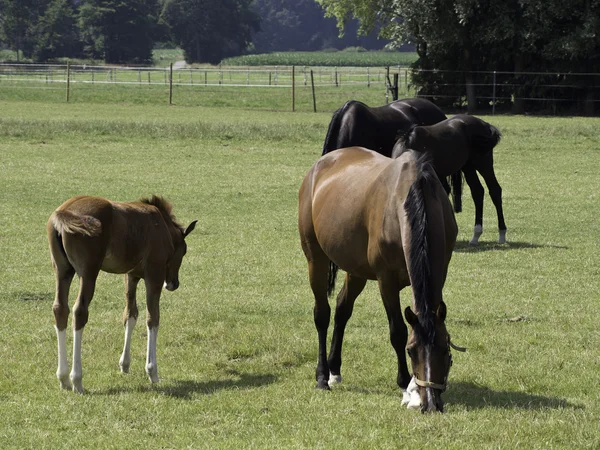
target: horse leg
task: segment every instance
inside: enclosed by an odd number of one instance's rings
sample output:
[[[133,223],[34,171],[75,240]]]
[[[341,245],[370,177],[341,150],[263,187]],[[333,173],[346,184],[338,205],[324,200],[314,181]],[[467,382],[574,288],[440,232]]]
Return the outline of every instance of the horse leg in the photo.
[[[482,226],[483,216],[484,189],[474,168],[466,166],[462,168],[465,178],[465,180],[469,186],[475,206],[475,219],[474,234],[472,238],[469,242],[470,245],[478,245],[478,242],[483,230]]]
[[[400,305],[400,287],[398,283],[392,276],[378,279],[379,288],[382,298],[388,319],[390,332],[390,341],[397,355],[398,367],[397,384],[401,388],[403,395],[402,405],[410,403],[411,393],[409,389],[409,384],[411,377],[407,368],[406,351],[406,347],[408,336],[408,330],[402,316]]]
[[[147,312],[147,331],[148,335],[147,340],[146,372],[151,382],[155,383],[159,382],[158,370],[156,354],[157,338],[160,316],[159,302],[164,279],[153,277],[145,277]],[[160,279],[157,283],[156,279]]]
[[[74,268],[70,265],[65,257],[58,257],[53,254],[53,267],[55,272],[56,282],[56,293],[54,302],[52,307],[54,316],[58,347],[58,366],[56,374],[62,389],[72,390],[72,387],[69,378],[69,367],[67,355],[66,340],[66,330],[69,313],[68,298],[70,286],[75,273]]]
[[[140,278],[127,274],[125,280],[126,306],[123,315],[123,319],[125,330],[124,346],[122,354],[119,361],[121,372],[128,373],[129,371],[131,359],[130,354],[130,346],[132,334],[138,318],[138,311],[136,299],[136,289]]]
[[[80,287],[78,297],[73,309],[73,361],[70,376],[74,392],[83,393],[82,378],[82,362],[81,355],[83,330],[88,320],[89,312],[89,306],[94,294],[96,281],[99,270],[84,271],[80,279]]]
[[[489,159],[486,159],[486,163],[485,166],[478,169],[485,181],[488,188],[489,194],[496,209],[498,218],[498,223],[499,237],[498,242],[502,244],[506,243],[506,234],[507,228],[504,219],[502,204],[502,189],[496,178],[493,167],[493,158],[490,151]]]
[[[354,303],[366,285],[366,279],[358,278],[347,274],[343,288],[338,294],[334,319],[334,327],[332,341],[328,361],[330,375],[329,378],[329,385],[334,384],[341,383],[342,379],[341,374],[341,356],[344,333],[346,325],[352,314]]]
[[[309,260],[308,264],[310,285],[315,299],[315,303],[313,312],[314,316],[314,321],[318,335],[318,361],[316,371],[317,389],[330,390],[328,383],[329,377],[329,369],[326,352],[327,340],[327,332],[330,320],[331,309],[329,305],[327,294],[329,261],[324,255],[317,259]]]

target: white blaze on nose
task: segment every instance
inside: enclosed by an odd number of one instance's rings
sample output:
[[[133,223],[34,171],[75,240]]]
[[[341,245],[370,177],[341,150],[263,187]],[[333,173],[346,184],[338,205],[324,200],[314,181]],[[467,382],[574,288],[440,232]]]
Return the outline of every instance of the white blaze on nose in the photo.
[[[431,373],[430,354],[431,346],[425,346],[425,381],[431,381]],[[426,390],[426,396],[428,405],[434,404],[435,401],[433,393],[433,388],[429,387]]]

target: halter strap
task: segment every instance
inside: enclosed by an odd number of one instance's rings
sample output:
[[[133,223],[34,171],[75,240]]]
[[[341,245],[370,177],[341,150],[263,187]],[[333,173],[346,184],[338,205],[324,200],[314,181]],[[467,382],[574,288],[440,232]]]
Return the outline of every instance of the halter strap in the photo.
[[[431,388],[440,390],[443,392],[445,391],[447,386],[446,383],[442,384],[435,383],[430,381],[424,381],[420,380],[415,376],[413,375],[414,380],[417,385],[421,387],[427,388]]]

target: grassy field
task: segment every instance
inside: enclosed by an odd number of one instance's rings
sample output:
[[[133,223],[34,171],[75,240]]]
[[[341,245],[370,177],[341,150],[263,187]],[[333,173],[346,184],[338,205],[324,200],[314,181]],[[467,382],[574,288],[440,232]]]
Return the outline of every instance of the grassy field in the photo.
[[[329,393],[313,390],[317,343],[305,261],[296,235],[297,191],[303,176],[318,156],[331,113],[287,113],[238,109],[124,104],[0,101],[0,304],[3,311],[0,326],[0,448],[416,448],[599,448],[600,334],[598,330],[600,291],[599,156],[598,119],[514,117],[484,117],[501,129],[505,137],[495,151],[496,170],[504,195],[509,244],[498,245],[493,207],[487,196],[482,243],[475,249],[466,245],[473,226],[473,204],[465,197],[464,212],[458,215],[459,235],[445,290],[449,331],[455,343],[469,348],[466,354],[455,353],[446,400],[446,414],[424,415],[400,407],[401,396],[395,384],[395,357],[389,341],[386,316],[374,282],[359,297],[346,333],[342,384]],[[162,382],[151,388],[144,372],[146,330],[141,320],[133,336],[131,373],[125,376],[117,371],[122,342],[123,281],[121,276],[101,274],[83,340],[84,396],[60,391],[56,377],[56,339],[52,323],[53,277],[45,233],[46,219],[61,202],[76,194],[102,195],[120,201],[161,194],[173,201],[175,214],[183,222],[200,219],[189,239],[178,291],[163,293],[157,358]],[[402,293],[403,307],[410,303],[410,290]]]

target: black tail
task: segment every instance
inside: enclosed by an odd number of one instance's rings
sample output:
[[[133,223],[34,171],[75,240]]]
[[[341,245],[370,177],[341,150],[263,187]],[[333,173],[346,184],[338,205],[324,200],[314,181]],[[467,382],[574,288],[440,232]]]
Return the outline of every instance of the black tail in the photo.
[[[342,120],[345,113],[352,101],[353,100],[348,101],[340,108],[334,113],[330,122],[324,143],[322,154],[323,155],[337,149],[337,142],[341,125]]]
[[[411,227],[410,262],[410,272],[411,284],[414,295],[416,313],[423,331],[423,338],[429,342],[433,341],[435,330],[435,315],[430,305],[431,299],[431,266],[428,233],[429,226],[426,208],[425,193],[432,183],[439,183],[437,176],[426,155],[422,155],[417,161],[418,175],[409,190],[404,207]]]
[[[339,267],[334,263],[330,261],[329,267],[328,278],[327,293],[328,297],[331,297],[335,287],[335,283],[337,274]]]
[[[460,213],[462,210],[462,185],[463,179],[461,169],[459,171],[451,175],[451,188],[454,210],[456,213]]]
[[[481,121],[483,126],[476,131],[471,137],[473,146],[479,151],[485,153],[492,150],[499,142],[502,136],[500,131],[494,126],[484,121]]]

